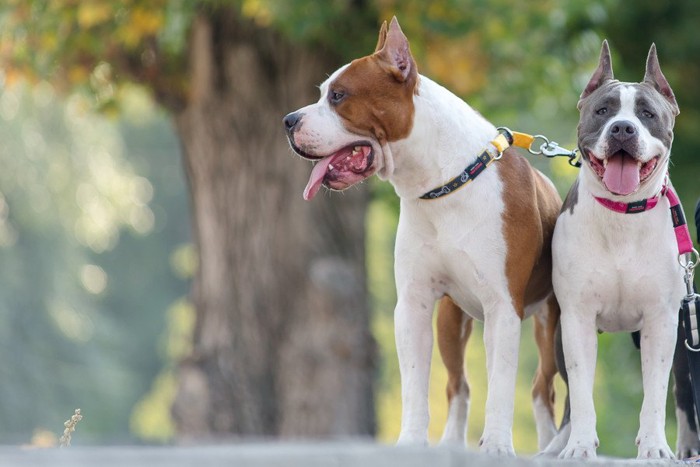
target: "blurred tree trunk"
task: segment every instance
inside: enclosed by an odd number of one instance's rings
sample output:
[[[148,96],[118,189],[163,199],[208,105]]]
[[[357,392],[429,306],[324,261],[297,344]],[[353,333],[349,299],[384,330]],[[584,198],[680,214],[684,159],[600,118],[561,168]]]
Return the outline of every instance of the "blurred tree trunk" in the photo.
[[[176,126],[182,142],[191,197],[195,241],[201,258],[191,293],[197,316],[192,355],[180,365],[177,396],[172,410],[182,437],[251,436],[291,436],[320,437],[374,434],[375,429],[373,396],[374,344],[369,329],[369,314],[364,269],[364,216],[367,200],[367,190],[354,190],[343,196],[321,197],[308,204],[300,197],[312,167],[290,153],[280,119],[289,112],[318,99],[316,86],[334,69],[334,59],[289,43],[276,33],[239,18],[232,10],[219,8],[199,14],[192,25],[189,59],[190,93],[185,106],[176,112]]]

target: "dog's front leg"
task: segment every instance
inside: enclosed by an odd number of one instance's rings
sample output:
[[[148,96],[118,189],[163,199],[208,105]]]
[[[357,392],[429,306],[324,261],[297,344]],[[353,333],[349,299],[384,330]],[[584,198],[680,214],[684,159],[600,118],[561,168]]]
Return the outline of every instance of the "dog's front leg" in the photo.
[[[402,398],[402,410],[401,431],[397,444],[427,444],[427,433],[429,421],[428,399],[430,368],[433,342],[432,318],[435,299],[428,293],[421,293],[414,289],[409,293],[400,294],[395,311],[395,336],[400,370]],[[407,286],[404,291],[412,289]]]
[[[488,391],[485,412],[485,426],[480,443],[480,450],[490,454],[514,456],[514,451],[512,441],[512,431],[515,385],[517,373],[518,356],[521,328],[521,320],[512,305],[503,305],[493,310],[485,310],[484,323],[484,341],[486,350],[488,381]]]
[[[570,393],[571,421],[571,431],[567,445],[559,455],[560,458],[595,458],[597,448],[599,444],[596,431],[596,417],[593,398],[593,391],[598,344],[597,339],[596,314],[569,304],[561,303],[562,309],[561,319],[562,333],[562,340]]]
[[[640,341],[644,397],[640,414],[640,427],[636,441],[638,448],[638,459],[661,458],[675,458],[666,440],[665,431],[666,402],[669,376],[671,369],[675,347],[677,320],[677,315],[673,310],[654,319],[645,318]]]

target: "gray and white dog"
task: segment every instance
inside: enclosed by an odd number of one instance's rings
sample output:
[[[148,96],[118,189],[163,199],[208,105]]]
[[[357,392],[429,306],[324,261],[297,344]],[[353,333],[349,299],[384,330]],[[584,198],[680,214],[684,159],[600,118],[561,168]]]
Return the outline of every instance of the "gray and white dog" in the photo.
[[[667,388],[676,340],[679,302],[685,293],[668,200],[664,195],[666,187],[670,187],[667,173],[673,136],[674,121],[679,112],[674,94],[660,68],[654,44],[649,51],[644,79],[639,84],[614,80],[608,43],[604,41],[598,66],[579,99],[580,120],[577,137],[583,163],[579,176],[568,195],[556,225],[553,241],[553,284],[561,309],[563,347],[570,390],[570,425],[564,426],[548,451],[559,442],[559,451],[568,434],[568,441],[559,456],[563,458],[593,458],[599,444],[593,398],[598,332],[640,331],[644,396],[637,439],[638,458],[673,458],[665,434],[665,420]]]

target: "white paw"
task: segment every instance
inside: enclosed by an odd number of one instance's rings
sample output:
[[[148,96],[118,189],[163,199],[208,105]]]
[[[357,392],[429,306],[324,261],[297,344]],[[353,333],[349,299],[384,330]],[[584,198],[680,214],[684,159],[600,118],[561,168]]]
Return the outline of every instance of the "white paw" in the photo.
[[[697,456],[700,454],[700,439],[696,430],[691,429],[690,427],[685,413],[677,409],[676,409],[678,424],[676,452],[677,459],[685,459]]]
[[[668,444],[662,443],[663,444],[651,445],[641,445],[639,446],[637,459],[676,459]]]
[[[645,436],[640,434],[636,439],[636,443],[638,447],[638,454],[637,459],[676,459],[672,451],[666,441],[665,436],[661,435],[649,435]]]
[[[515,453],[512,445],[512,441],[508,440],[500,440],[493,438],[487,438],[483,437],[479,443],[481,453],[485,453],[490,455],[506,457],[515,457]]]
[[[570,436],[571,430],[571,424],[567,422],[561,429],[554,438],[550,441],[549,445],[538,454],[538,456],[545,457],[556,458],[563,451],[567,444]]]
[[[427,437],[415,434],[402,432],[399,437],[396,443],[397,446],[427,446],[428,442]]]
[[[465,439],[461,439],[458,437],[442,437],[439,443],[440,446],[457,447],[462,447],[466,446],[466,442]]]
[[[566,447],[561,452],[558,457],[561,459],[595,459],[597,456],[596,450],[598,445],[597,439],[593,439],[586,442],[582,441],[570,440]]]

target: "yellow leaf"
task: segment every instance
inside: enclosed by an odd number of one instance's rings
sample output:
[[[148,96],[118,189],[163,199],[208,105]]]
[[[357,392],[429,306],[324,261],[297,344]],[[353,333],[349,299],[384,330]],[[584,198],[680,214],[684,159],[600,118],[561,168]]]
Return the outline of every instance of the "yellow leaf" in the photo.
[[[253,18],[256,22],[258,24],[262,26],[269,26],[272,20],[272,13],[268,4],[259,0],[244,0],[242,7],[242,11],[245,16]]]
[[[87,1],[85,2],[81,2],[78,8],[77,19],[79,26],[84,29],[89,29],[110,19],[114,14],[111,3],[107,2]]]
[[[129,12],[128,20],[117,29],[116,37],[128,48],[133,48],[137,46],[142,42],[144,38],[155,35],[163,25],[164,21],[162,10],[149,9],[142,7],[136,7]]]
[[[431,41],[430,48],[438,52],[427,54],[425,61],[428,75],[432,76],[444,84],[453,91],[462,96],[478,91],[485,85],[485,61],[478,37],[472,33],[458,39],[436,38]]]
[[[41,40],[41,49],[44,50],[52,51],[56,49],[58,45],[58,40],[55,34],[51,33],[46,33],[41,36],[40,42]]]
[[[73,66],[69,69],[67,74],[69,82],[73,84],[77,84],[84,83],[88,78],[90,73],[88,69],[83,66],[77,65]]]
[[[138,31],[140,36],[146,36],[154,34],[160,29],[163,23],[163,16],[162,11],[151,10],[137,6],[133,11],[131,15],[131,23],[133,28]]]

